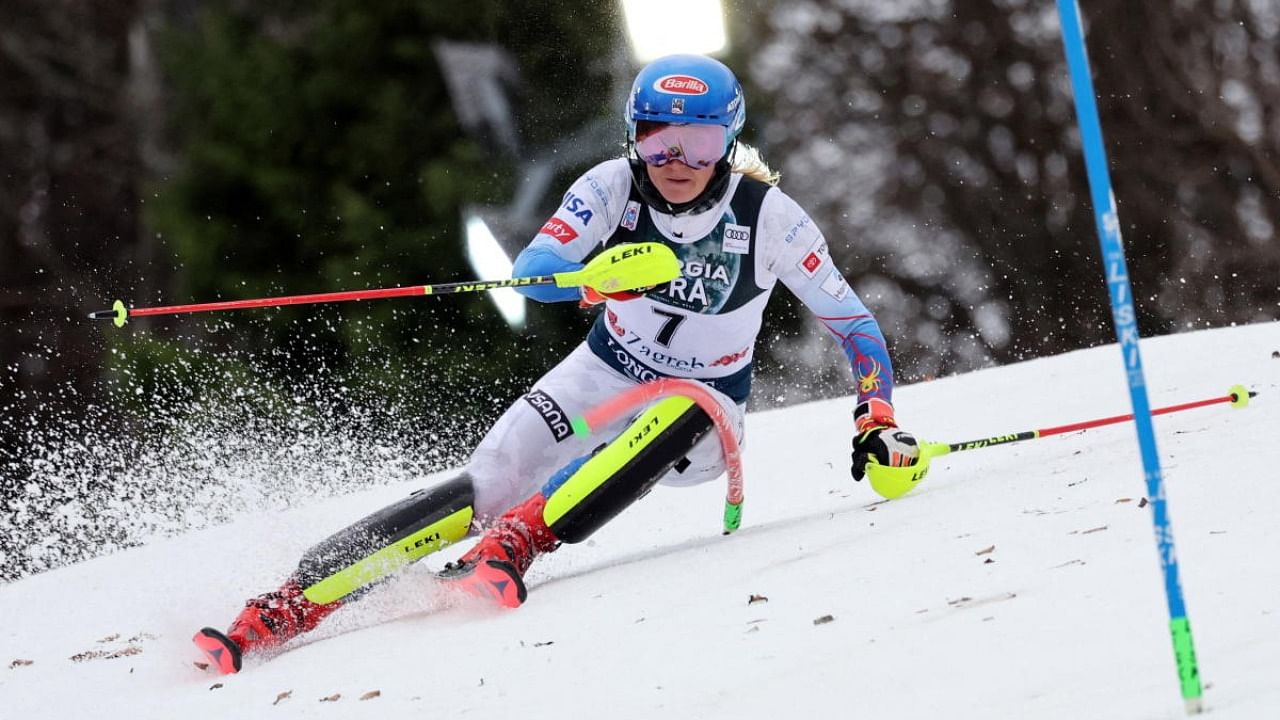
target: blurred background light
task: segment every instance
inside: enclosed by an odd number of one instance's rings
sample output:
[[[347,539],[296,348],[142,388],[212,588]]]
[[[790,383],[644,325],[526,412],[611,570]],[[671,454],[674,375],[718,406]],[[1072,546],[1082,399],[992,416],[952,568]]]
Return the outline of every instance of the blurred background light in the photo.
[[[485,221],[477,215],[471,215],[465,218],[465,232],[468,262],[476,273],[478,280],[500,280],[512,277],[513,261],[503,249]],[[510,288],[490,291],[486,293],[495,304],[509,326],[515,329],[522,329],[525,323],[525,298]]]
[[[642,64],[665,55],[677,53],[717,54],[726,49],[727,43],[723,11],[720,0],[623,0],[622,5],[633,54],[637,62]]]

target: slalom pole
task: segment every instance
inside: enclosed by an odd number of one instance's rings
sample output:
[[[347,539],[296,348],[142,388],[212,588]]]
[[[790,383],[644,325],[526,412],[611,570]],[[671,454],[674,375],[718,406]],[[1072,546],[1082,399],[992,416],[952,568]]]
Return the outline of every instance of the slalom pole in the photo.
[[[692,400],[712,419],[720,440],[728,477],[728,486],[723,521],[723,534],[728,535],[740,527],[744,496],[740,446],[726,410],[711,392],[701,383],[691,380],[671,378],[663,378],[635,386],[594,407],[571,421],[574,433],[580,437],[588,437],[594,430],[605,426],[639,407],[669,396],[683,396]]]
[[[1093,209],[1110,297],[1115,331],[1123,356],[1154,529],[1166,594],[1170,629],[1181,692],[1187,714],[1197,714],[1203,709],[1202,689],[1192,633],[1181,587],[1177,557],[1139,347],[1139,334],[1116,206],[1111,183],[1077,0],[1057,0],[1064,44],[1083,147]]]
[[[1134,419],[1134,414],[1124,414],[1039,429],[1008,433],[979,439],[953,443],[920,441],[920,458],[914,465],[899,467],[881,466],[872,460],[867,467],[867,476],[872,489],[888,501],[907,494],[927,475],[932,459],[954,452],[967,451],[1041,438],[1126,422]],[[1164,415],[1228,402],[1234,408],[1246,408],[1251,398],[1257,396],[1256,392],[1247,390],[1243,385],[1233,385],[1226,395],[1152,409],[1151,415]]]
[[[586,264],[582,269],[545,276],[536,276],[487,281],[475,281],[274,297],[155,307],[129,307],[117,299],[111,309],[91,312],[87,316],[95,320],[111,320],[120,328],[132,317],[181,314],[387,298],[481,292],[505,288],[528,287],[553,284],[560,288],[588,286],[600,292],[609,293],[647,287],[668,282],[680,275],[680,264],[673,251],[661,243],[647,242],[617,245],[606,249]]]

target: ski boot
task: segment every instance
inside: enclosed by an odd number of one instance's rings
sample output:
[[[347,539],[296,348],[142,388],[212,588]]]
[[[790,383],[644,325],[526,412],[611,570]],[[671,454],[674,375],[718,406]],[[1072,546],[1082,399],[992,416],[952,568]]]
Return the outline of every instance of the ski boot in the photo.
[[[522,578],[537,556],[555,550],[560,544],[542,518],[547,499],[539,493],[504,513],[480,539],[475,546],[439,573],[438,577],[446,583],[460,588],[470,594],[491,600],[502,606],[513,608],[520,606],[527,599],[527,590]]]
[[[305,597],[297,580],[291,578],[277,590],[248,600],[244,609],[235,619],[225,634],[207,626],[193,636],[193,641],[220,673],[231,674],[241,670],[242,655],[276,647],[297,636],[313,629],[326,617],[342,605],[341,600],[322,605],[311,602]]]

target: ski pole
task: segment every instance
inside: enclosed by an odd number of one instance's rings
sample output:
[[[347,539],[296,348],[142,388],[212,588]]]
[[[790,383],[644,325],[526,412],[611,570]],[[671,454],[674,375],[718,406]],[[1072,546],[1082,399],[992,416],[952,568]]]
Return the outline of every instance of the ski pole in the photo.
[[[1015,433],[959,443],[927,443],[937,448],[930,456],[935,457],[953,452],[969,450],[996,445],[1035,439],[1130,421],[1135,417],[1132,413]],[[1250,398],[1256,396],[1257,392],[1249,391],[1240,384],[1230,387],[1228,395],[1152,409],[1152,416],[1168,414],[1223,403],[1230,403],[1233,407],[1240,408],[1247,406]]]
[[[934,442],[920,442],[920,459],[915,465],[898,468],[869,463],[867,474],[873,490],[886,499],[894,499],[908,493],[927,474],[931,459],[954,452],[966,451],[1036,439],[1130,421],[1134,418],[1134,414],[1124,414],[1033,430],[1029,430],[956,443]],[[1227,403],[1236,408],[1246,407],[1256,392],[1247,390],[1243,385],[1233,385],[1226,395],[1153,409],[1151,415],[1163,415],[1218,404]]]
[[[528,287],[553,284],[561,288],[587,286],[601,292],[609,293],[656,285],[671,281],[680,274],[679,262],[671,249],[659,243],[649,242],[619,245],[607,249],[579,270],[550,275],[514,278],[504,280],[463,282],[285,296],[157,307],[126,307],[122,300],[116,300],[111,309],[91,312],[88,317],[95,320],[112,320],[117,327],[122,327],[129,318],[204,312],[414,296],[481,292],[504,288]]]
[[[692,380],[669,378],[663,378],[635,386],[592,408],[570,422],[574,433],[580,437],[587,437],[593,431],[609,424],[640,406],[671,396],[682,396],[693,400],[713,421],[720,440],[728,477],[728,486],[723,521],[723,534],[728,535],[740,527],[744,496],[740,446],[726,410],[705,385]]]

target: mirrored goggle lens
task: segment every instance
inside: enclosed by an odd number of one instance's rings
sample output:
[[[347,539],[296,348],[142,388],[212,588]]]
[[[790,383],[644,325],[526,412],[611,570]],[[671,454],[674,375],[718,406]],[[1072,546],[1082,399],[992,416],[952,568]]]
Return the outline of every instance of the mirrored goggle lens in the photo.
[[[668,125],[636,142],[636,148],[640,157],[646,164],[661,166],[677,159],[694,168],[705,168],[715,164],[725,154],[727,131],[723,126],[711,125]]]

